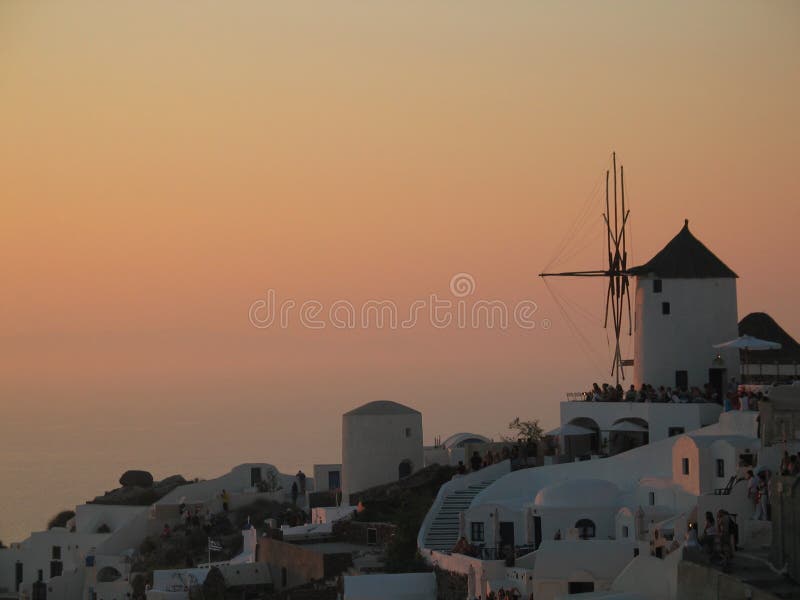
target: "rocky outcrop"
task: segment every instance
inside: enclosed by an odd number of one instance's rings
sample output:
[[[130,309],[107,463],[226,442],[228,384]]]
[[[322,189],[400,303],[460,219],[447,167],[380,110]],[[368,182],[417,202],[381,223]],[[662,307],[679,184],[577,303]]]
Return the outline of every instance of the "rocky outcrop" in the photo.
[[[103,495],[95,498],[87,503],[111,505],[146,506],[154,503],[180,485],[184,485],[188,482],[181,475],[174,475],[158,482],[153,482],[151,477],[150,485],[127,485],[107,492]],[[120,482],[128,482],[132,480],[125,477],[130,473],[148,473],[140,471],[128,471],[120,478]],[[146,479],[138,479],[134,476],[133,480],[142,483],[146,483]]]
[[[128,470],[120,477],[119,482],[122,487],[137,487],[148,488],[153,486],[154,480],[152,474],[146,471],[140,470]]]

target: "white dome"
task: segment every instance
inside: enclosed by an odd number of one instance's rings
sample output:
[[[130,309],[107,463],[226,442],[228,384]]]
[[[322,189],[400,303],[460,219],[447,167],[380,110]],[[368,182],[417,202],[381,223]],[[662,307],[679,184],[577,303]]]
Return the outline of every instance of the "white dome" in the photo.
[[[605,480],[587,478],[562,481],[543,488],[536,494],[534,502],[536,506],[545,507],[610,507],[617,506],[619,502],[620,489],[613,483]]]
[[[450,436],[442,442],[442,446],[447,449],[449,449],[462,446],[465,443],[487,443],[491,441],[490,439],[478,434],[462,432]]]

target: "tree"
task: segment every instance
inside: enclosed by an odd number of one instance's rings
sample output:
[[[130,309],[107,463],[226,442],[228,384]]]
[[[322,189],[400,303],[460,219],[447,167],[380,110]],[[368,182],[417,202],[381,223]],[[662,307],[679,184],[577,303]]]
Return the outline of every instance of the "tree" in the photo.
[[[509,424],[508,428],[513,431],[516,431],[516,435],[505,438],[509,441],[517,441],[529,444],[535,444],[539,442],[543,439],[543,429],[539,424],[539,420],[535,419],[527,421],[521,421],[518,416]]]

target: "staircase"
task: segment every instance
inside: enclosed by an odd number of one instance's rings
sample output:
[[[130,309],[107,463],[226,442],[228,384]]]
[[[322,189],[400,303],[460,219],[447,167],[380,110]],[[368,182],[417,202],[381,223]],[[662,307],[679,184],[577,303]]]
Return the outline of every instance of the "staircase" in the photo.
[[[459,534],[459,514],[468,509],[473,499],[482,491],[494,482],[498,477],[494,477],[468,486],[468,487],[451,492],[445,496],[424,539],[424,547],[428,549],[447,552],[451,551],[458,540]]]

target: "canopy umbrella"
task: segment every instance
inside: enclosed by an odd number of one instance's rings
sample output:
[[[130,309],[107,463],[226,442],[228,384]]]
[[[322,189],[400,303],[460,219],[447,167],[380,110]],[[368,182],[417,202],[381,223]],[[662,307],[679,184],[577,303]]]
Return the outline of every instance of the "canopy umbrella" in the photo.
[[[649,431],[647,427],[641,425],[633,422],[627,421],[622,421],[615,424],[611,427],[611,431],[619,432],[642,433],[646,433]]]
[[[741,349],[747,351],[775,350],[783,348],[781,344],[776,342],[768,341],[753,337],[748,335],[744,335],[732,340],[714,345],[713,348],[732,348]]]
[[[719,349],[739,349],[744,351],[744,365],[748,364],[748,352],[753,351],[779,350],[783,347],[780,343],[764,340],[747,335],[745,335],[729,341],[714,345],[713,347]]]

